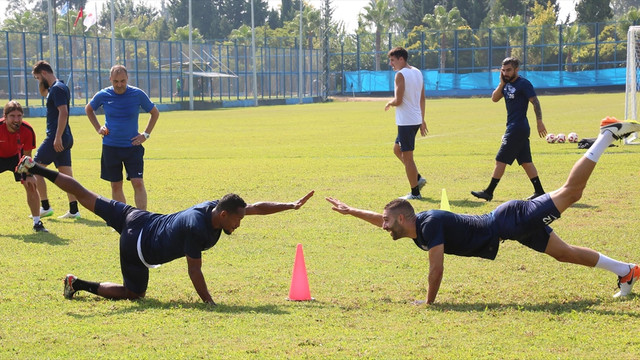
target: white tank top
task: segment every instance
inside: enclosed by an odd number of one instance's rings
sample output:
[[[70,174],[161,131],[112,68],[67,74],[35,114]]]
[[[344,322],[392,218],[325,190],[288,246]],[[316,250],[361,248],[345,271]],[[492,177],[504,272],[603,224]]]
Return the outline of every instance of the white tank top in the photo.
[[[420,70],[412,66],[404,68],[398,71],[403,75],[405,84],[405,90],[401,105],[396,107],[396,123],[398,126],[419,125],[421,124],[423,119],[420,105],[421,95],[423,86],[423,76]]]

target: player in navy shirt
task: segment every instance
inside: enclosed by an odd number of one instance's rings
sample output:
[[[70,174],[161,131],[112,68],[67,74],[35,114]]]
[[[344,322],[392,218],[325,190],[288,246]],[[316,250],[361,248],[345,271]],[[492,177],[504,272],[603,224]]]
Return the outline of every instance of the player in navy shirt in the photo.
[[[416,214],[410,203],[403,199],[396,199],[386,205],[382,214],[371,211],[354,208],[334,198],[326,198],[337,212],[354,216],[369,222],[388,231],[394,240],[406,237],[411,238],[419,248],[429,252],[428,292],[425,303],[430,304],[434,302],[442,280],[443,270],[444,254],[479,257],[493,260],[497,254],[500,241],[515,240],[536,251],[546,253],[558,261],[605,269],[617,274],[620,291],[613,297],[625,296],[630,293],[633,285],[640,276],[640,267],[634,264],[617,261],[590,249],[566,244],[549,226],[553,221],[560,218],[562,212],[580,199],[587,182],[600,157],[607,147],[616,139],[623,138],[640,129],[640,123],[602,120],[600,133],[593,146],[574,165],[565,184],[559,189],[530,201],[514,200],[502,204],[489,214],[479,215],[465,215],[439,210],[431,210]]]
[[[143,210],[147,209],[147,194],[143,179],[144,165],[143,159],[145,150],[142,144],[148,139],[159,117],[159,111],[151,101],[145,92],[138,88],[128,85],[128,74],[126,68],[121,65],[116,65],[111,68],[110,75],[111,86],[99,91],[85,107],[85,111],[90,121],[98,134],[102,136],[101,178],[110,182],[112,190],[112,198],[121,202],[126,203],[123,187],[123,164],[134,191],[134,196],[136,207]],[[139,133],[138,126],[139,108],[151,114],[144,132]],[[101,126],[94,111],[101,107],[105,110],[105,124]]]
[[[46,97],[47,117],[46,136],[36,153],[35,161],[45,166],[54,163],[55,167],[62,173],[72,176],[71,149],[73,145],[73,138],[69,124],[69,108],[71,96],[67,85],[57,79],[50,64],[42,60],[33,65],[32,75],[39,81],[39,89]],[[54,213],[49,203],[46,183],[42,178],[36,177],[41,203],[40,216],[45,217],[50,216]],[[71,194],[67,194],[69,202],[69,211],[59,218],[80,218],[77,201]],[[48,89],[48,94],[42,89]]]
[[[201,253],[215,245],[223,232],[229,236],[238,227],[245,215],[267,215],[291,209],[297,210],[307,202],[314,192],[310,192],[297,201],[287,203],[273,202],[260,202],[247,205],[242,198],[235,194],[227,194],[219,200],[205,202],[176,213],[164,215],[141,210],[118,201],[106,199],[86,189],[73,178],[38,165],[30,157],[24,156],[16,169],[17,172],[35,174],[45,177],[63,190],[75,194],[81,205],[102,218],[120,234],[120,261],[124,284],[122,285],[106,282],[99,283],[82,280],[73,275],[66,275],[64,283],[64,296],[70,300],[77,291],[83,290],[109,299],[137,299],[145,296],[149,278],[149,269],[182,257],[186,257],[189,276],[200,298],[207,303],[215,304],[209,292],[201,269],[202,265]]]
[[[536,198],[544,193],[537,171],[532,161],[529,138],[530,134],[530,128],[527,116],[528,104],[532,104],[536,115],[537,131],[540,137],[545,137],[547,133],[542,117],[541,107],[533,86],[529,81],[518,74],[520,61],[516,58],[510,57],[503,60],[500,75],[500,83],[492,94],[492,101],[497,102],[504,97],[507,111],[507,118],[506,131],[503,136],[501,146],[495,158],[496,163],[489,186],[483,190],[470,192],[474,196],[491,202],[494,191],[505,171],[507,164],[511,165],[515,159],[522,166],[534,187],[534,194],[528,197],[527,201]]]

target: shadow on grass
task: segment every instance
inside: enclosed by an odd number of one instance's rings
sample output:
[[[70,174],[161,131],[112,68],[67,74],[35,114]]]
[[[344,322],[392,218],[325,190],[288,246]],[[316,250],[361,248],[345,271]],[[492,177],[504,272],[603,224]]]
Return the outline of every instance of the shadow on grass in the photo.
[[[101,220],[94,220],[86,219],[81,217],[70,221],[59,219],[50,219],[49,221],[55,222],[58,223],[78,223],[89,226],[94,227],[108,227],[108,225],[106,225],[105,221]]]
[[[51,233],[45,233],[39,232],[41,233],[21,234],[9,234],[4,236],[29,243],[43,244],[52,245],[69,245],[69,240],[61,238],[55,234]]]
[[[572,205],[571,204],[570,208],[584,209],[588,209],[597,208],[597,206],[590,205],[588,204],[580,203],[576,203]]]
[[[104,301],[122,303],[129,305],[125,308],[119,308],[112,312],[113,315],[142,312],[148,309],[160,309],[164,310],[187,309],[192,309],[223,314],[258,313],[276,315],[288,314],[290,312],[280,309],[279,306],[273,304],[255,305],[257,306],[217,304],[215,307],[201,302],[181,301],[173,301],[163,302],[155,299],[147,298],[140,300],[111,300],[90,296],[85,297],[76,297],[71,301],[85,303],[89,302]],[[67,315],[78,318],[86,318],[98,316],[104,316],[104,312],[86,313],[76,313],[69,311]]]
[[[543,312],[553,314],[559,314],[577,312],[585,312],[596,313],[602,315],[622,315],[640,318],[640,312],[635,311],[615,310],[593,308],[602,304],[601,300],[595,299],[593,300],[585,300],[565,301],[547,302],[531,304],[513,303],[486,303],[482,302],[474,303],[440,303],[429,307],[429,310],[445,312],[451,311],[460,312],[480,312],[500,310],[516,310],[526,312]],[[628,300],[635,298],[636,294],[628,295]]]

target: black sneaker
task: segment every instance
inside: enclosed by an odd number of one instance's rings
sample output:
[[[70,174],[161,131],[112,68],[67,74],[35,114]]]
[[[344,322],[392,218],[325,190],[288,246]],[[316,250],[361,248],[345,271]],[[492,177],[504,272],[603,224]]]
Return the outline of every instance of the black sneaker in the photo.
[[[482,191],[471,191],[471,194],[476,197],[487,201],[491,201],[493,197],[493,194],[491,193],[486,192],[485,190],[480,190]]]
[[[541,193],[534,192],[531,196],[527,197],[525,200],[529,201],[534,199],[545,194]]]
[[[44,226],[42,222],[43,221],[37,221],[39,222],[33,225],[33,230],[36,232],[49,232]]]

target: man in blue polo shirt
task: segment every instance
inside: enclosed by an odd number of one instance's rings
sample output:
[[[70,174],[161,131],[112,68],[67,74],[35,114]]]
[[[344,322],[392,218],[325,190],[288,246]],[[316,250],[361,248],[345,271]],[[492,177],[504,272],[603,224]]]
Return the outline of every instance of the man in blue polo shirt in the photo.
[[[134,191],[134,198],[137,209],[147,210],[147,194],[143,179],[144,165],[143,159],[145,150],[142,144],[148,139],[159,117],[159,111],[151,101],[145,92],[140,89],[127,84],[128,76],[126,68],[121,65],[116,65],[111,68],[110,77],[111,86],[99,91],[85,107],[85,111],[96,132],[103,137],[101,165],[101,178],[111,182],[112,198],[126,204],[123,188],[123,177],[122,170],[123,164]],[[138,133],[138,117],[140,108],[149,113],[150,117],[144,132]],[[102,106],[105,114],[105,124],[101,126],[94,111]]]
[[[77,291],[86,291],[109,299],[137,299],[145,296],[149,278],[149,269],[182,257],[186,257],[189,276],[196,291],[204,302],[215,305],[208,288],[202,270],[202,252],[214,246],[220,238],[222,232],[230,236],[246,215],[266,215],[288,210],[296,210],[303,206],[313,195],[313,190],[297,201],[287,203],[273,202],[259,202],[247,205],[242,198],[235,194],[227,194],[219,200],[205,202],[176,213],[164,215],[138,209],[118,201],[106,199],[85,188],[73,178],[38,165],[29,156],[24,156],[16,168],[16,172],[24,174],[37,174],[49,180],[63,190],[73,194],[77,197],[80,204],[105,220],[107,224],[120,233],[120,263],[124,281],[123,285],[106,282],[93,282],[80,279],[70,274],[64,278],[64,296],[70,300]]]
[[[530,201],[514,200],[502,204],[489,214],[479,215],[465,215],[439,210],[431,210],[416,214],[410,203],[403,199],[396,199],[386,205],[382,214],[349,206],[335,198],[326,198],[333,205],[332,209],[342,214],[355,216],[389,232],[394,240],[406,237],[411,238],[419,248],[429,252],[428,294],[425,302],[429,304],[434,302],[443,277],[444,254],[492,259],[496,257],[500,242],[504,240],[515,240],[536,251],[547,254],[558,261],[605,269],[617,274],[619,291],[614,297],[626,296],[630,293],[634,284],[640,277],[640,267],[634,264],[617,261],[591,249],[567,244],[548,225],[560,218],[562,212],[580,199],[588,181],[601,155],[614,140],[624,138],[640,129],[640,123],[634,121],[622,122],[607,117],[601,124],[600,134],[590,149],[574,165],[565,184],[560,188]]]

